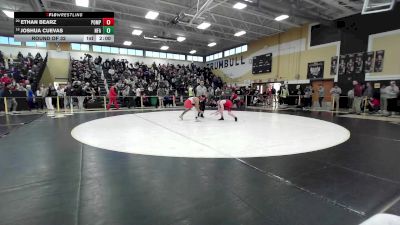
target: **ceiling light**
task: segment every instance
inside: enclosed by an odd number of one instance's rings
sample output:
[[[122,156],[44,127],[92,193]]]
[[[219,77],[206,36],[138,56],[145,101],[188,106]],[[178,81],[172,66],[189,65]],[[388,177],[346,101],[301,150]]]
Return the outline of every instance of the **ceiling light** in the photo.
[[[178,42],[182,42],[187,39],[184,37],[178,37],[177,40]]]
[[[241,10],[242,9],[246,8],[248,6],[246,4],[239,2],[237,3],[234,5],[233,4],[233,8]]]
[[[125,41],[124,40],[123,45],[129,46],[132,45],[132,42],[130,41]]]
[[[202,29],[202,30],[206,29],[211,26],[211,24],[207,22],[204,22],[197,26],[198,29]]]
[[[136,29],[134,30],[133,30],[132,34],[135,35],[139,36],[140,35],[141,35],[143,31],[141,30]]]
[[[163,46],[159,49],[164,50],[168,50],[169,48],[169,46]]]
[[[217,44],[214,42],[210,43],[209,42],[208,46],[211,47],[215,46]]]
[[[275,18],[276,21],[281,21],[286,19],[290,17],[287,15],[281,15]]]
[[[159,13],[154,11],[150,11],[146,14],[145,18],[148,19],[154,20],[155,19],[158,17]]]
[[[193,54],[194,54],[198,51],[195,50],[192,50],[188,53]]]
[[[236,36],[238,37],[243,35],[246,34],[246,31],[240,31],[238,32],[237,32],[233,35]]]
[[[84,7],[88,7],[89,5],[89,0],[75,0],[77,6]]]
[[[14,18],[14,11],[4,10],[2,10],[4,14],[10,18]]]

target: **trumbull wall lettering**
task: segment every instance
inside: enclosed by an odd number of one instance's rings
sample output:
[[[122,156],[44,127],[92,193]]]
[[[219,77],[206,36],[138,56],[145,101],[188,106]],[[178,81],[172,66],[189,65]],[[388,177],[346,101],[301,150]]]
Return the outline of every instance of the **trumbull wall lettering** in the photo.
[[[230,67],[237,66],[245,64],[245,63],[243,60],[243,56],[238,57],[237,55],[237,57],[233,57],[228,59],[223,59],[209,63],[207,63],[207,67],[211,68],[212,69],[218,69]]]

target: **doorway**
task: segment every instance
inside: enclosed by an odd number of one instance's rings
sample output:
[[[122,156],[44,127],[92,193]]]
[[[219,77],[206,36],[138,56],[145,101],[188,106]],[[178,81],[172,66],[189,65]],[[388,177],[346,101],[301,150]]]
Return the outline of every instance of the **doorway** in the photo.
[[[314,104],[314,106],[319,106],[318,99],[319,101],[319,86],[322,85],[325,91],[325,94],[323,102],[323,107],[326,106],[326,102],[331,102],[331,96],[329,93],[331,89],[334,85],[334,81],[333,79],[331,80],[322,80],[312,81],[312,87],[313,91],[312,100]]]

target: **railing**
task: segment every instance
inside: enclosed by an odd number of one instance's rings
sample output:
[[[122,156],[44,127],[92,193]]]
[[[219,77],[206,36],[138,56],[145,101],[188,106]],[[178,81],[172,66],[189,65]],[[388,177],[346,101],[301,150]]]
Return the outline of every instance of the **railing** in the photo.
[[[162,107],[172,107],[183,106],[184,102],[190,96],[182,96],[168,95],[163,97],[159,96],[119,96],[112,98],[105,96],[74,96],[38,97],[30,98],[18,96],[0,97],[0,111],[4,111],[8,114],[11,111],[20,111],[36,109],[46,109],[50,111],[65,112],[69,111],[73,112],[74,108],[80,110],[89,109],[97,109],[106,110],[110,107],[119,108],[119,106],[131,108]],[[306,99],[302,96],[294,95],[290,95],[285,98],[277,96],[241,95],[234,102],[237,108],[245,108],[249,106],[264,106],[268,105],[283,106],[288,105],[300,107],[304,107]],[[340,108],[335,105],[339,102],[341,106],[346,105],[341,108],[353,108],[353,104],[344,104],[344,100],[349,100],[348,96],[340,96],[339,101],[332,97],[330,101],[323,101],[326,109],[337,110]],[[225,95],[221,96],[210,96],[206,101],[206,106],[211,107],[216,107],[217,101],[221,99],[230,99],[230,95]],[[360,105],[368,106],[368,98],[362,98]],[[399,111],[399,103],[390,101],[389,105],[397,104],[395,111]],[[118,104],[110,104],[110,102],[115,102]]]
[[[38,84],[39,86],[41,80],[43,76],[43,74],[47,65],[48,55],[48,53],[46,53],[46,56],[44,60],[43,61],[42,67],[41,67],[39,72],[38,74],[37,81],[35,85],[37,86],[31,88],[33,89],[31,90],[36,91],[38,87]]]

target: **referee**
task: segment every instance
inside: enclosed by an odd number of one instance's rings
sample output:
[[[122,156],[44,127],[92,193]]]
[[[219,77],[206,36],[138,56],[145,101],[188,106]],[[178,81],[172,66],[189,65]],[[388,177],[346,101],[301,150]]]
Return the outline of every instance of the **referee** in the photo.
[[[204,100],[200,102],[200,107],[201,113],[199,112],[198,116],[204,118],[204,114],[206,102],[207,94],[207,89],[204,85],[204,81],[200,81],[200,85],[197,86],[196,91],[196,97],[205,96],[205,98]]]

